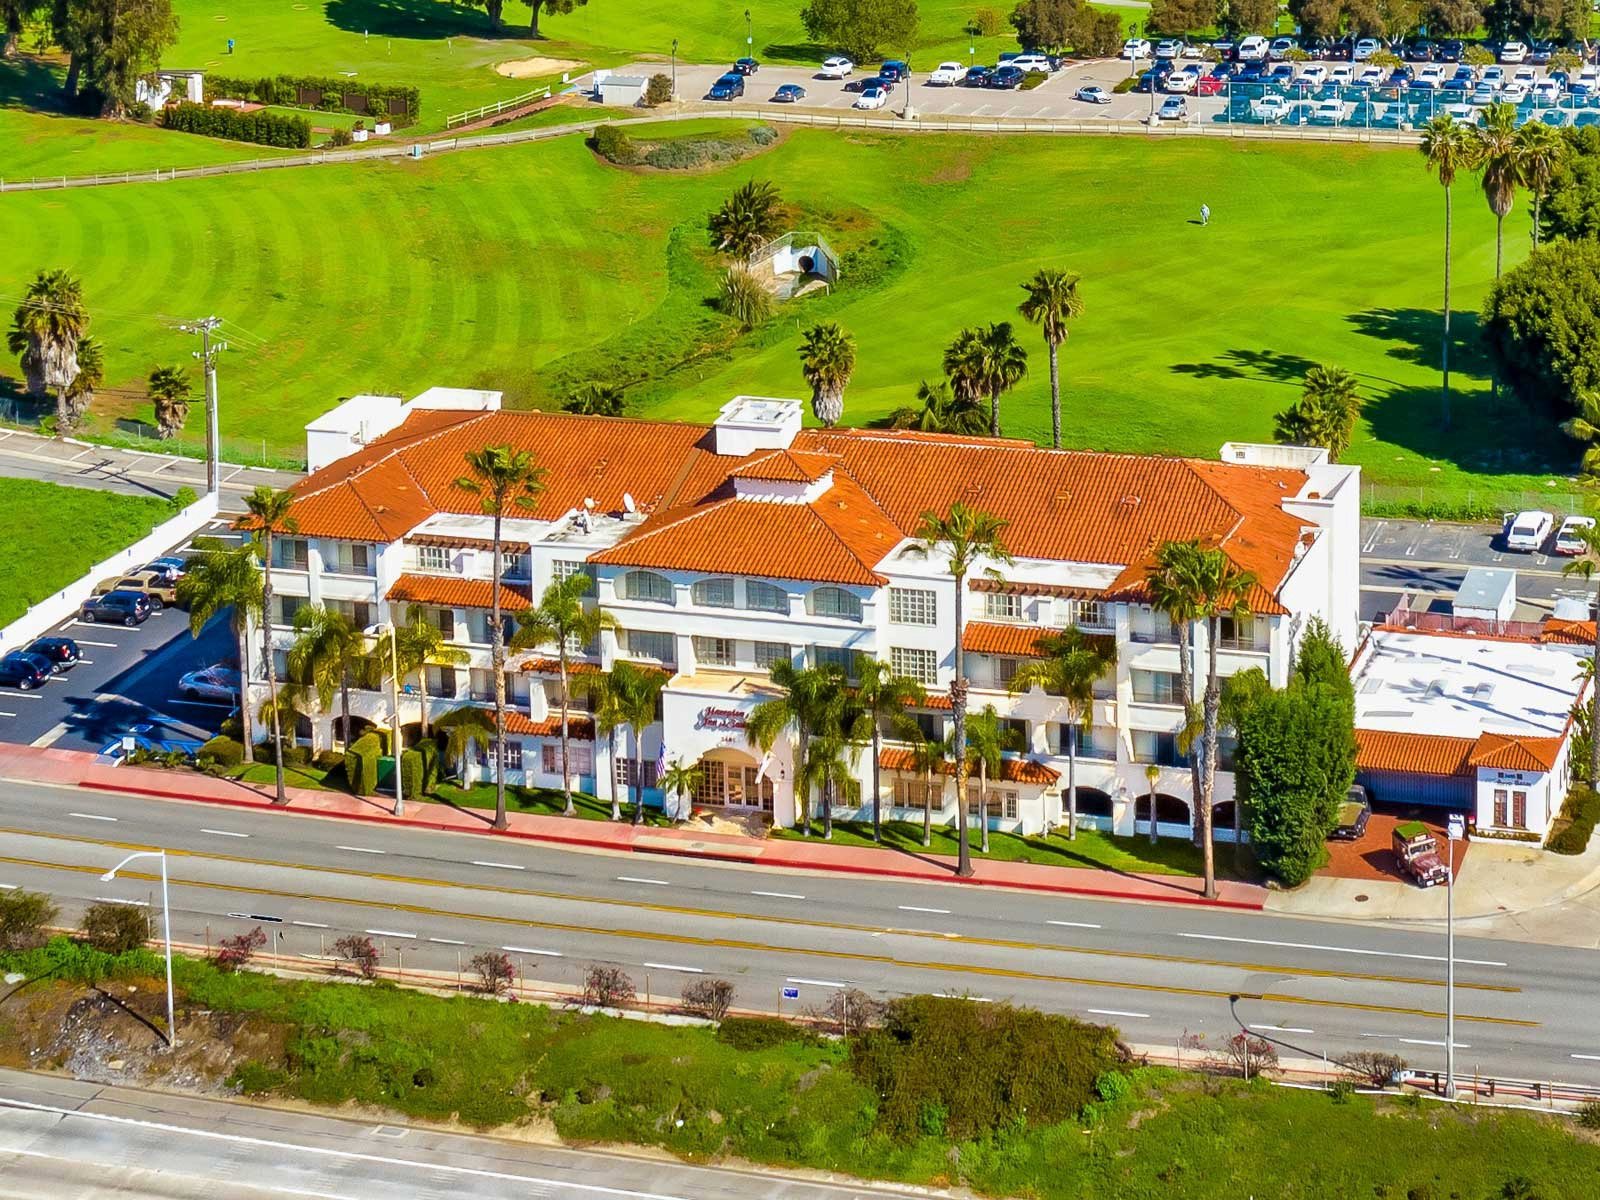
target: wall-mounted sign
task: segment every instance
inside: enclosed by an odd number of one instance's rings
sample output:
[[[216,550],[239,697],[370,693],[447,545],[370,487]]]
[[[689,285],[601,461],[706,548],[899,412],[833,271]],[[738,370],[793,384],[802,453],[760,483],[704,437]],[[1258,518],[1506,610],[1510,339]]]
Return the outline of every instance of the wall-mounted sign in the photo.
[[[698,712],[695,729],[700,730],[707,729],[728,732],[742,732],[746,729],[747,717],[743,711],[735,709],[707,707]]]

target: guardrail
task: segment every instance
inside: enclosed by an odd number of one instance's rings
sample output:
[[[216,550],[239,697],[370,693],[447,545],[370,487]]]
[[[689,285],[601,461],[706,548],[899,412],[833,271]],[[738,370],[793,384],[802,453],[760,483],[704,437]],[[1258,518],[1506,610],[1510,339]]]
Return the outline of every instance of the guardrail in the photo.
[[[548,85],[542,88],[532,90],[521,95],[447,117],[446,130],[459,125],[465,125],[536,101],[550,98],[551,90]]]

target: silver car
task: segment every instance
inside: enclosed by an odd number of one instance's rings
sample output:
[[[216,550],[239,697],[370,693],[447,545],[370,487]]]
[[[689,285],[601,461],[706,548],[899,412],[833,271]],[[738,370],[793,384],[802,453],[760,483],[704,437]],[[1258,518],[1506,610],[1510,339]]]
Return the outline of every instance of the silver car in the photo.
[[[178,693],[183,699],[196,702],[221,703],[233,703],[237,701],[240,684],[240,672],[231,668],[215,665],[185,674],[178,682]]]

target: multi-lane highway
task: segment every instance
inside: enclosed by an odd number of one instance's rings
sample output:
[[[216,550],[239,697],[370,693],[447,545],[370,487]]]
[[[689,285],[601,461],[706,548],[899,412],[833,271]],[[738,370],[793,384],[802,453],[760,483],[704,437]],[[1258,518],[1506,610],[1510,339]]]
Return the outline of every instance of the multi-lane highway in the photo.
[[[175,938],[197,943],[262,925],[282,954],[318,956],[343,932],[366,933],[409,968],[451,972],[480,948],[504,949],[533,985],[575,985],[589,962],[617,963],[656,996],[674,996],[689,979],[715,975],[735,982],[740,1006],[776,1008],[785,987],[801,992],[784,1007],[823,1004],[842,985],[880,994],[940,992],[1024,1003],[1115,1024],[1134,1043],[1169,1046],[1185,1029],[1216,1034],[1236,1031],[1235,1016],[1307,1057],[1382,1047],[1427,1070],[1443,1066],[1444,938],[1433,932],[1193,908],[1024,895],[992,889],[813,876],[665,858],[586,853],[482,836],[444,834],[12,783],[0,790],[0,885],[48,891],[70,916],[95,899],[158,903],[155,877],[147,871],[103,884],[98,876],[132,847],[170,848]],[[1600,1084],[1600,1036],[1588,1015],[1600,976],[1600,954],[1565,948],[1457,938],[1458,1063],[1467,1072]]]

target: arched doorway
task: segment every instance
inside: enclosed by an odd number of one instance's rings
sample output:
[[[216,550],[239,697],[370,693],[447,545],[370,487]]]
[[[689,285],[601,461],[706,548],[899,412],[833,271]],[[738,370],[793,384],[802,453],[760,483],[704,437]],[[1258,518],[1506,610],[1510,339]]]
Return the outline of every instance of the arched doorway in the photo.
[[[704,755],[697,765],[699,777],[694,796],[695,805],[720,808],[757,809],[769,813],[773,811],[774,791],[771,772],[758,780],[759,764],[751,755],[737,749],[719,748]]]
[[[1191,825],[1190,808],[1188,803],[1179,797],[1159,792],[1155,795],[1158,834],[1163,826],[1171,827],[1180,826],[1186,834]],[[1146,793],[1138,796],[1135,802],[1135,833],[1150,834],[1150,795]]]
[[[1076,795],[1076,803],[1077,811],[1080,816],[1111,818],[1113,814],[1113,801],[1109,794],[1099,789],[1083,787],[1078,787]],[[1070,793],[1064,789],[1062,795],[1063,805],[1070,804]]]
[[[1236,805],[1236,801],[1228,800],[1212,805],[1212,816],[1213,836],[1218,840],[1232,842]],[[1243,838],[1247,839],[1249,834],[1243,834]]]
[[[347,746],[354,740],[373,727],[374,722],[359,716],[352,716],[349,723],[350,727],[348,735],[343,727],[345,721],[341,715],[335,715],[331,722],[332,738],[341,745]]]

